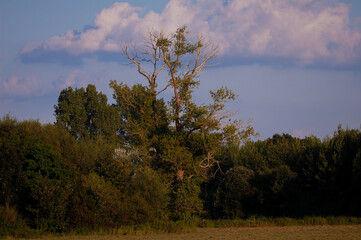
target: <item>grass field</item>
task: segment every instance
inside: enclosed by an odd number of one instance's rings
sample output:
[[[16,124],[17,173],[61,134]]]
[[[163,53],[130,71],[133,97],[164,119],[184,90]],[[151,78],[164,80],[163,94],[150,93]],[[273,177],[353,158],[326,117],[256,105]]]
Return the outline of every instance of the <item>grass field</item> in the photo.
[[[188,240],[209,239],[213,240],[220,239],[241,239],[311,239],[361,239],[361,225],[353,225],[349,226],[298,226],[276,227],[254,227],[232,228],[200,228],[188,233],[153,234],[147,235],[117,235],[95,236],[78,236],[55,238],[57,237],[39,238],[42,240],[118,240],[138,240],[142,239],[147,240],[177,240],[184,239]]]

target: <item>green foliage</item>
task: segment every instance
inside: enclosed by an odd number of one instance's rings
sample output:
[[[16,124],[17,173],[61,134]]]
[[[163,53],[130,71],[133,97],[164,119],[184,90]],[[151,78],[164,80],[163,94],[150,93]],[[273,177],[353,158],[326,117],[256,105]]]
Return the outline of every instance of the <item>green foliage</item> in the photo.
[[[16,238],[27,238],[34,237],[40,235],[40,232],[38,232],[28,226],[25,221],[19,214],[15,207],[11,206],[8,203],[4,205],[0,205],[0,238],[5,238],[9,236],[12,236]]]
[[[115,81],[111,81],[110,86],[114,92],[113,96],[117,103],[117,107],[122,120],[122,132],[127,143],[136,145],[137,146],[149,146],[152,138],[157,134],[164,134],[167,130],[168,126],[167,111],[163,100],[156,100],[153,94],[148,89],[141,85],[135,85],[131,88],[123,83],[118,83]],[[154,106],[156,110],[155,112]]]
[[[360,176],[357,165],[360,148],[360,131],[339,128],[332,138],[327,138],[322,141],[313,136],[302,140],[286,135],[277,135],[263,141],[250,142],[242,147],[234,164],[252,169],[256,174],[255,182],[257,187],[257,193],[260,204],[259,211],[273,216],[281,215],[296,216],[303,216],[309,214],[325,215],[334,214],[338,215],[347,214],[359,216],[359,208],[356,202],[361,198],[356,186]],[[333,200],[329,201],[329,196],[333,196]]]
[[[171,136],[168,135],[161,139],[159,146],[159,159],[160,161],[156,163],[164,172],[165,175],[169,175],[169,181],[178,179],[178,180],[182,181],[184,177],[188,177],[194,174],[193,163],[193,157],[192,153],[185,147],[185,143],[179,135]]]
[[[161,219],[162,220],[167,218],[166,207],[169,201],[168,192],[167,188],[160,178],[156,172],[148,168],[145,168],[131,176],[129,190],[129,194],[125,201],[129,204],[128,207],[133,209],[133,211],[130,215],[129,213],[124,216],[126,218],[130,218],[131,223],[136,224],[158,221],[157,220]]]
[[[68,172],[62,169],[60,156],[53,152],[50,146],[40,143],[38,143],[32,139],[25,138],[26,151],[23,166],[23,170],[27,180],[26,193],[23,194],[22,198],[27,201],[26,211],[30,216],[32,225],[40,229],[55,231],[61,231],[67,228],[66,214],[67,206],[67,200],[69,193],[67,188]]]
[[[248,216],[254,209],[256,205],[256,188],[254,183],[255,173],[251,170],[244,167],[239,166],[231,169],[227,171],[224,178],[221,183],[216,193],[214,205],[217,212],[218,209],[217,217],[222,218],[244,218]]]
[[[18,196],[21,188],[25,185],[25,181],[26,177],[22,170],[22,163],[21,140],[19,136],[6,136],[1,133],[0,147],[1,151],[0,152],[0,198],[1,204],[5,204],[7,202],[14,204],[19,201]]]
[[[166,187],[162,182],[157,173],[149,169],[145,169],[130,176],[123,176],[124,179],[121,186],[113,184],[106,176],[102,177],[95,173],[92,173],[87,176],[83,176],[81,180],[81,186],[79,186],[76,194],[72,196],[72,203],[70,212],[71,224],[77,229],[112,228],[117,228],[123,225],[136,224],[151,222],[167,217],[164,210],[168,202],[168,191]]]
[[[92,173],[87,176],[83,177],[82,182],[83,186],[87,192],[95,201],[95,205],[93,211],[95,211],[96,217],[96,225],[101,226],[105,226],[114,227],[119,226],[116,219],[120,217],[120,212],[122,208],[121,199],[121,194],[119,190],[110,182],[101,177],[95,173]]]
[[[203,204],[200,198],[200,189],[201,191],[199,179],[195,178],[188,178],[185,179],[174,187],[171,197],[171,203],[170,207],[171,211],[171,218],[174,220],[183,220],[188,221],[201,216],[203,213]]]
[[[42,177],[46,177],[50,180],[59,181],[66,181],[66,175],[65,171],[61,167],[61,163],[60,156],[55,153],[51,150],[51,146],[40,143],[36,143],[33,139],[25,139],[26,143],[25,144],[30,146],[26,147],[27,149],[23,166],[25,171],[24,171],[27,178],[28,185],[30,189],[35,190],[40,182]]]
[[[107,97],[102,93],[97,93],[95,85],[88,85],[86,89],[82,88],[74,90],[70,87],[61,91],[58,100],[58,105],[54,105],[57,123],[65,126],[73,136],[79,139],[94,138],[101,136],[110,141],[120,141],[120,140],[117,134],[121,119],[120,120],[116,106],[107,105]]]
[[[44,231],[59,232],[76,231],[80,232],[109,231],[113,229],[121,233],[182,231],[193,226],[270,226],[344,224],[354,224],[359,222],[358,218],[348,216],[360,216],[360,193],[358,189],[360,182],[360,130],[338,129],[333,136],[322,141],[313,136],[300,140],[287,135],[277,135],[264,141],[248,142],[240,148],[235,144],[223,143],[222,132],[178,132],[171,129],[161,135],[154,134],[147,142],[155,149],[147,149],[141,145],[115,149],[113,144],[102,138],[77,140],[59,125],[43,125],[36,121],[18,121],[6,115],[0,122],[1,192],[0,223],[1,236],[34,236]],[[212,177],[201,171],[210,150],[214,151],[214,159],[222,168]],[[199,219],[211,216],[217,218],[236,218],[232,221],[220,220],[212,222]],[[296,216],[302,218],[274,218],[276,216]],[[148,163],[139,161],[148,155]],[[273,218],[259,218],[262,214]],[[181,222],[167,222],[167,219],[176,220]],[[331,215],[346,215],[346,217],[335,217]],[[142,148],[147,150],[140,154]],[[123,227],[130,224],[134,227]],[[302,217],[311,215],[316,217]]]

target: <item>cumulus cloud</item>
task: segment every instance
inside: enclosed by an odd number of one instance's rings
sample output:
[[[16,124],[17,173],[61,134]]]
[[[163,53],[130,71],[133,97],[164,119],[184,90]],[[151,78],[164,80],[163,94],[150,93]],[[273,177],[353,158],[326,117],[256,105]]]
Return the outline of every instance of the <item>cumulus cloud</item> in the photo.
[[[302,139],[307,137],[314,136],[314,134],[312,130],[305,128],[303,129],[294,129],[292,132],[292,136],[295,137],[300,138]]]
[[[264,62],[280,59],[299,65],[348,66],[358,64],[361,57],[361,30],[357,28],[350,28],[349,10],[350,6],[333,0],[230,0],[226,1],[212,0],[198,0],[194,2],[183,0],[170,0],[161,13],[149,12],[141,16],[142,9],[125,2],[119,2],[106,9],[102,10],[95,18],[94,27],[87,27],[80,33],[72,30],[39,43],[30,44],[22,49],[21,55],[31,58],[35,53],[58,52],[65,52],[71,56],[82,56],[102,52],[120,52],[122,41],[128,41],[141,42],[149,29],[162,30],[166,32],[174,31],[177,27],[187,25],[192,33],[199,33],[219,46],[221,56],[227,58],[243,59],[243,61]]]
[[[57,90],[66,88],[70,86],[73,87],[85,87],[89,84],[94,80],[94,73],[91,73],[87,71],[83,71],[79,69],[75,69],[58,78],[58,79],[52,82],[52,86]]]
[[[93,83],[98,80],[99,82],[100,75],[105,73],[101,71],[91,71],[91,72],[78,69],[74,69],[61,75],[55,80],[51,82],[47,81],[50,78],[47,76],[43,76],[39,78],[32,76],[13,76],[0,80],[0,98],[22,97],[26,98],[30,97],[39,96],[59,94],[60,90],[69,87],[86,87],[88,84]]]
[[[32,93],[32,92],[37,86],[37,81],[35,77],[25,77],[13,76],[1,82],[0,87],[0,91],[1,95],[10,96],[8,95],[23,96],[27,96]]]

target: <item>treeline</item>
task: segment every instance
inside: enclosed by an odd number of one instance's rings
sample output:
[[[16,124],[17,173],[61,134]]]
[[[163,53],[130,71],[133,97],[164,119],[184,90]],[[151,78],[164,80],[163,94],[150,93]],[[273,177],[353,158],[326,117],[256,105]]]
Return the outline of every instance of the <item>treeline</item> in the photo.
[[[361,216],[361,133],[359,129],[352,130],[348,129],[342,129],[340,125],[332,137],[327,137],[322,141],[314,136],[299,139],[286,134],[281,135],[277,134],[270,138],[263,141],[249,142],[237,150],[226,150],[230,168],[225,173],[207,184],[208,188],[214,189],[208,205],[212,217],[223,218],[247,217],[253,215],[280,217],[284,216],[293,217],[316,216]]]
[[[300,217],[312,215],[323,216],[335,215],[360,216],[361,146],[361,130],[338,129],[333,136],[322,141],[314,137],[300,139],[287,135],[276,135],[270,139],[254,142],[249,139],[256,135],[251,124],[234,119],[233,113],[225,109],[227,101],[234,100],[236,95],[226,87],[210,92],[211,104],[198,106],[193,100],[193,93],[199,84],[198,76],[200,72],[215,55],[216,49],[199,39],[193,40],[188,38],[186,28],[180,28],[173,35],[167,36],[162,33],[151,32],[146,47],[140,52],[133,52],[125,45],[122,50],[148,84],[131,86],[113,81],[109,82],[115,103],[110,105],[106,95],[97,91],[94,85],[74,89],[69,87],[61,91],[55,109],[56,123],[42,125],[37,121],[19,121],[7,115],[0,119],[0,232],[5,235],[33,229],[54,232],[82,231],[89,229],[115,229],[126,225],[207,219],[254,218],[258,216],[274,216]],[[169,79],[165,86],[159,89],[157,77],[163,70],[167,71]],[[167,102],[159,95],[167,89],[173,93]]]
[[[185,176],[181,180],[176,174],[170,177],[171,171],[161,163],[147,164],[139,151],[121,148],[104,137],[80,139],[71,134],[68,129],[59,124],[41,124],[37,121],[20,121],[5,115],[0,122],[0,201],[0,229],[5,232],[18,227],[23,230],[27,227],[55,232],[63,232],[88,229],[109,228],[168,220],[190,220],[194,218],[213,219],[228,219],[266,216],[271,217],[340,216],[361,216],[361,131],[339,128],[332,137],[326,138],[322,141],[316,137],[296,138],[286,134],[274,136],[263,141],[249,142],[238,148],[230,146],[222,147],[217,157],[221,168],[214,175],[205,177],[201,174]],[[171,151],[170,157],[178,153]],[[155,153],[150,150],[149,156]]]

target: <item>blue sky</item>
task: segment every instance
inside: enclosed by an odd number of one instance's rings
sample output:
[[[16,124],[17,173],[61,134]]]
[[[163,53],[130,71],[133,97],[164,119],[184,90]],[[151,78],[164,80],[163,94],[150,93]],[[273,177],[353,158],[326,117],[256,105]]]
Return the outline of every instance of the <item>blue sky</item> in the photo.
[[[240,96],[228,106],[244,120],[252,119],[255,129],[260,133],[262,140],[276,133],[287,133],[300,137],[313,134],[321,138],[337,129],[338,124],[360,129],[361,118],[361,1],[355,0],[241,0],[192,0],[151,1],[147,0],[118,1],[110,0],[55,1],[41,0],[0,0],[0,116],[9,113],[19,119],[38,119],[43,123],[54,122],[53,111],[60,91],[68,86],[79,87],[94,84],[111,99],[111,91],[108,86],[110,80],[123,81],[128,84],[145,83],[132,67],[121,65],[120,42],[125,41],[141,43],[148,28],[169,32],[180,26],[187,25],[192,33],[199,33],[219,46],[218,66],[206,69],[200,76],[201,84],[195,95],[196,102],[205,103],[209,100],[209,91],[226,85],[231,88]]]

